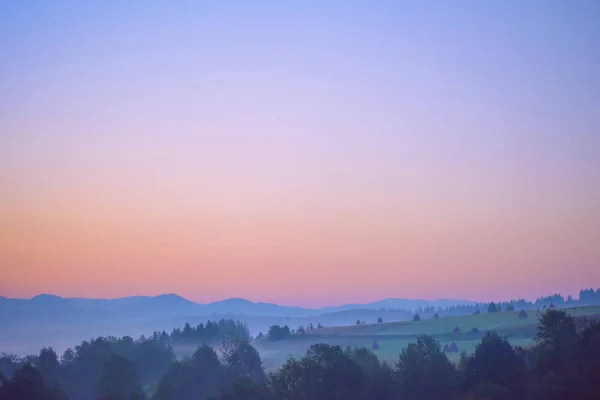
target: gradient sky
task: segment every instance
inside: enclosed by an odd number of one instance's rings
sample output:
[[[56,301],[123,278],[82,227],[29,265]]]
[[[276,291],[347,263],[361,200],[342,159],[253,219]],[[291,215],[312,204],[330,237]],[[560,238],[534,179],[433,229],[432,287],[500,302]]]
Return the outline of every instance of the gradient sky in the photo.
[[[600,287],[600,2],[596,0],[552,1],[270,1],[266,2],[224,1],[0,1],[0,296],[27,297],[43,292],[67,296],[107,297],[174,292],[202,303],[229,297],[307,306],[368,301],[388,297],[434,298],[445,297],[493,300],[577,292],[584,287]]]

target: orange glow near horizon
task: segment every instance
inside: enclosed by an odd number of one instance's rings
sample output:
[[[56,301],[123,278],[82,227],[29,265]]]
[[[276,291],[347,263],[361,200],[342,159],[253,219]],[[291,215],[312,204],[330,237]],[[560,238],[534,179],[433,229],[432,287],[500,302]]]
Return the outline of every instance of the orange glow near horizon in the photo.
[[[159,204],[141,203],[137,210],[115,200],[93,201],[100,192],[87,199],[63,194],[60,199],[26,197],[14,200],[12,213],[4,215],[0,227],[0,263],[13,267],[5,272],[0,287],[2,296],[25,297],[47,292],[70,297],[117,297],[142,294],[154,295],[173,292],[195,301],[206,302],[231,297],[240,297],[283,304],[315,306],[368,301],[389,297],[430,298],[449,297],[482,300],[494,300],[544,294],[555,291],[574,293],[600,277],[592,262],[599,259],[597,221],[561,216],[558,208],[552,206],[553,216],[543,215],[547,210],[507,210],[505,215],[477,214],[477,209],[428,209],[424,206],[401,204],[362,209],[355,204],[307,207],[303,197],[298,203],[254,210],[247,205],[217,213],[214,208],[166,209]],[[564,273],[578,267],[579,274],[565,282]],[[162,205],[170,204],[167,197]]]
[[[580,289],[600,286],[600,25],[587,5],[560,4],[556,9],[541,2],[464,5],[391,2],[342,5],[326,2],[286,2],[248,6],[198,2],[177,6],[170,3],[78,2],[62,7],[41,2],[26,5],[0,3],[0,285],[0,297],[30,297],[44,292],[63,296],[110,297],[175,293],[200,303],[234,297],[292,305],[317,306],[364,302],[391,297],[434,299],[454,298],[484,301],[535,297],[556,293],[577,295]]]

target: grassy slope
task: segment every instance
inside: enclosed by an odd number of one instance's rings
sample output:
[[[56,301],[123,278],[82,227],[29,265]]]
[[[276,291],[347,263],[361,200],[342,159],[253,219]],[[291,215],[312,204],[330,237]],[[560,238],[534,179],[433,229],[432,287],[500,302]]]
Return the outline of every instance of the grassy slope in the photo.
[[[402,350],[418,336],[423,334],[432,335],[440,341],[442,346],[455,342],[461,351],[472,352],[486,331],[495,331],[509,339],[514,345],[523,346],[531,345],[537,328],[539,317],[536,311],[530,311],[527,319],[519,319],[516,312],[492,313],[424,320],[416,322],[396,322],[377,324],[325,328],[309,332],[303,337],[295,337],[279,342],[262,341],[253,343],[261,353],[266,369],[272,369],[284,362],[289,356],[300,357],[309,346],[315,343],[325,343],[343,346],[364,346],[370,349],[375,339],[381,347],[374,352],[383,360],[394,362]],[[599,306],[566,309],[572,316],[596,315],[600,314]],[[448,353],[450,360],[456,360],[460,353]],[[452,332],[456,326],[462,331],[459,335]],[[478,332],[472,333],[471,328],[477,328]]]

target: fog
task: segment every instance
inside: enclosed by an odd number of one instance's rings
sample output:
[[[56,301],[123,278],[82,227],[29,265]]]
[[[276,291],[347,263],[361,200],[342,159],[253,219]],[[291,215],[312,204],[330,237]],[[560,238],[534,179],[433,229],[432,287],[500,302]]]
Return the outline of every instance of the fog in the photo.
[[[239,321],[245,324],[250,335],[254,338],[261,333],[266,334],[272,325],[287,325],[293,331],[300,327],[313,328],[328,328],[370,324],[409,321],[417,314],[426,319],[436,316],[458,316],[487,311],[487,304],[468,301],[447,299],[434,301],[401,299],[387,299],[367,304],[352,304],[313,309],[279,306],[274,304],[256,303],[241,299],[231,299],[209,304],[197,304],[176,295],[171,294],[153,297],[135,296],[111,300],[101,299],[72,299],[49,295],[40,295],[30,299],[16,299],[0,298],[0,352],[13,353],[22,356],[38,352],[42,347],[52,346],[59,353],[86,340],[102,336],[129,336],[135,339],[151,336],[155,331],[171,334],[175,328],[182,328],[187,323],[194,327],[224,318]],[[582,290],[579,299],[565,298],[559,295],[553,295],[530,302],[522,300],[512,301],[511,307],[518,309],[535,309],[552,304],[567,307],[600,303],[600,297],[592,290]]]

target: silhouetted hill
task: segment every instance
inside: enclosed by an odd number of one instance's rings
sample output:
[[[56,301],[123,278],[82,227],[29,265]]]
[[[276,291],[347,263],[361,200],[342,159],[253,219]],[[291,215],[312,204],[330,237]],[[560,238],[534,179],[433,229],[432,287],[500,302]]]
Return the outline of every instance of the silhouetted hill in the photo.
[[[202,305],[193,302],[175,294],[165,294],[154,297],[151,297],[127,304],[115,310],[128,315],[144,318],[151,317],[156,319],[168,317],[187,315],[198,315],[202,313],[203,309]]]
[[[346,323],[350,317],[349,313],[335,314],[342,311],[357,310],[375,310],[379,312],[354,312],[357,318],[369,320],[374,316],[381,314],[378,310],[412,310],[420,306],[459,304],[471,303],[463,300],[437,300],[433,301],[400,299],[388,299],[366,304],[351,304],[317,309],[283,306],[270,303],[257,303],[241,298],[233,298],[206,304],[198,304],[175,294],[165,294],[153,297],[145,296],[136,296],[112,299],[63,298],[54,295],[42,294],[29,299],[20,299],[0,298],[0,323],[5,326],[12,325],[11,330],[17,329],[21,326],[34,326],[42,321],[50,321],[57,325],[97,324],[118,325],[146,322],[150,323],[181,318],[230,316],[242,320],[259,317],[280,318],[283,323],[292,318],[298,319],[297,324],[303,320],[326,323],[330,318],[332,323]],[[394,315],[394,319],[404,319],[405,313]],[[328,315],[322,318],[314,318],[324,314]]]
[[[222,314],[244,315],[255,316],[276,316],[280,317],[291,316],[304,316],[313,315],[319,310],[312,310],[299,307],[294,307],[282,306],[270,303],[255,303],[245,299],[237,298],[232,298],[224,300],[206,304],[204,310],[209,313]]]
[[[29,330],[35,332],[43,325],[56,325],[69,321],[80,320],[87,316],[85,312],[76,307],[67,300],[57,296],[41,294],[30,299],[15,299],[3,298],[0,302],[0,333],[8,331],[17,332],[18,336],[21,336],[20,330]],[[88,317],[95,317],[91,315]]]
[[[64,298],[58,296],[45,294],[41,294],[29,299],[18,299],[2,298],[0,305],[0,313],[11,311],[40,313],[43,312],[57,313],[68,312],[74,312],[80,310]]]
[[[79,309],[68,301],[68,300],[58,296],[47,294],[41,294],[34,297],[29,300],[28,305],[33,309],[42,309],[50,311],[67,310],[75,310]]]
[[[351,304],[315,309],[283,306],[269,303],[256,303],[242,298],[233,298],[206,304],[199,304],[174,294],[167,294],[153,297],[145,296],[136,296],[114,299],[63,298],[46,293],[29,299],[15,299],[0,297],[0,351],[13,351],[21,354],[38,351],[41,346],[51,345],[64,350],[64,346],[99,335],[105,335],[138,337],[142,334],[149,334],[156,330],[171,330],[188,322],[192,325],[227,317],[246,322],[252,334],[268,330],[269,326],[286,324],[293,328],[319,324],[329,327],[355,324],[356,320],[367,323],[375,323],[380,317],[386,322],[412,320],[414,309],[429,307],[444,307],[460,305],[454,315],[473,314],[471,301],[450,299],[422,300],[390,298],[364,304]],[[553,302],[562,307],[578,305],[579,300],[566,303],[557,295],[534,302],[516,301],[514,306],[519,309],[534,309]],[[600,303],[600,291],[582,291],[582,301]],[[421,316],[431,319],[432,315]]]
[[[95,311],[102,311],[101,315],[111,315],[116,318],[121,317],[150,320],[188,316],[208,315],[265,316],[294,318],[299,317],[308,317],[351,310],[406,310],[411,311],[417,308],[426,306],[443,307],[460,304],[472,304],[473,302],[465,300],[441,299],[431,301],[425,300],[399,299],[392,298],[364,304],[346,304],[338,306],[313,309],[299,307],[283,306],[271,303],[255,302],[240,298],[232,298],[206,304],[199,304],[175,294],[165,294],[153,297],[147,296],[135,296],[113,299],[64,298],[55,295],[42,294],[29,299],[20,299],[0,298],[0,316],[9,312],[76,313]]]
[[[445,307],[463,304],[474,304],[475,302],[466,300],[452,299],[439,299],[433,300],[413,299],[389,298],[369,303],[361,304],[346,304],[334,307],[325,307],[320,311],[332,312],[348,310],[369,309],[381,309],[404,310],[412,311],[420,307]]]

